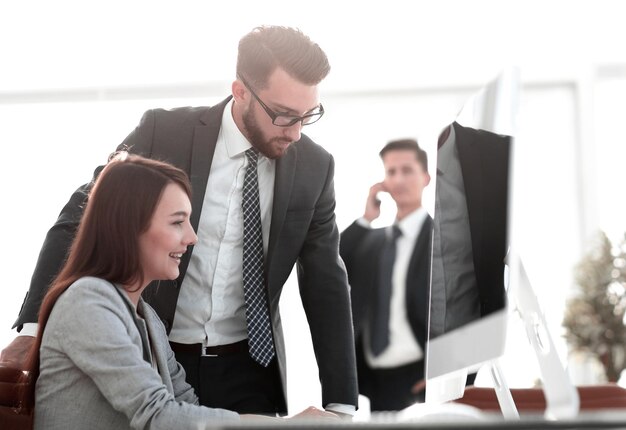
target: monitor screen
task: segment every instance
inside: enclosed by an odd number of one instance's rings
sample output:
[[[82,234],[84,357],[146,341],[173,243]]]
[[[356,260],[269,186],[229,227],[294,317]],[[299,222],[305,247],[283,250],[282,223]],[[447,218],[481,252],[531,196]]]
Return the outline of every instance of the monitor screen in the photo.
[[[543,389],[547,405],[545,414],[549,419],[575,417],[579,409],[578,394],[557,355],[542,312],[517,250],[519,235],[517,214],[521,206],[533,202],[521,202],[519,188],[524,182],[524,176],[529,174],[528,165],[516,164],[519,141],[513,142],[520,79],[518,71],[513,68],[504,71],[467,102],[455,121],[443,129],[438,143],[430,301],[429,330],[426,365],[426,403],[439,403],[462,397],[465,385],[473,382],[473,375],[483,364],[490,363],[496,391],[504,414],[510,418],[518,416],[511,398],[504,393],[507,384],[495,363],[504,352],[510,307],[523,322],[530,345],[534,350],[539,365]]]
[[[441,402],[461,397],[468,377],[484,363],[501,356],[504,352],[507,320],[505,277],[505,259],[508,247],[509,168],[519,81],[517,70],[511,69],[503,72],[467,101],[455,121],[443,128],[438,140],[430,298],[429,335],[426,366],[426,402]]]

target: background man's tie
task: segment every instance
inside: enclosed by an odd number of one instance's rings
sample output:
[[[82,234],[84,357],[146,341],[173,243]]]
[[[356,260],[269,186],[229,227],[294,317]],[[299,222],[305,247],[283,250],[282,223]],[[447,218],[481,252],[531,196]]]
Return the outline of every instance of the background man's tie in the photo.
[[[389,331],[390,301],[392,289],[392,280],[393,266],[395,261],[396,247],[396,240],[402,233],[397,225],[393,225],[392,230],[392,235],[386,237],[385,242],[381,251],[378,288],[373,296],[374,300],[372,307],[373,316],[370,328],[370,338],[371,350],[374,356],[378,356],[382,353],[389,343]]]
[[[249,351],[252,358],[266,368],[274,356],[274,351],[267,295],[265,287],[263,264],[263,244],[258,185],[257,169],[258,151],[253,147],[244,152],[248,160],[244,181],[242,201],[243,215],[243,282],[248,332]]]

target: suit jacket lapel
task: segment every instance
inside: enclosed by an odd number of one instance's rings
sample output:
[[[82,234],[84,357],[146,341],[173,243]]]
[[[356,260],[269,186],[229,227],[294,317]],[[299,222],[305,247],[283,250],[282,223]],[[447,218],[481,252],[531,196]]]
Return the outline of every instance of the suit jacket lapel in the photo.
[[[191,164],[189,174],[192,190],[192,212],[190,221],[195,231],[198,231],[199,222],[211,165],[214,152],[221,125],[221,121],[224,109],[231,97],[229,97],[222,102],[208,109],[200,119],[202,125],[195,125],[192,147]],[[180,266],[180,273],[178,281],[182,283],[185,274],[191,257],[191,252],[188,252],[183,255]]]
[[[407,273],[406,288],[406,296],[407,313],[410,322],[418,320],[421,324],[412,328],[418,339],[420,346],[424,347],[426,340],[427,323],[428,319],[430,290],[430,270],[431,254],[432,250],[430,246],[432,235],[432,218],[428,215],[424,221],[416,240]],[[422,269],[428,271],[428,273],[421,273]]]
[[[193,190],[191,224],[197,230],[213,156],[221,124],[224,108],[231,98],[230,96],[222,102],[210,108],[200,119],[203,124],[195,126],[195,131],[193,139],[191,163],[190,174],[190,178]]]
[[[267,260],[265,267],[265,273],[268,283],[268,287],[272,285],[272,273],[271,269],[272,259],[284,221],[293,186],[297,157],[297,144],[294,144],[283,156],[276,161],[276,167],[271,224]]]

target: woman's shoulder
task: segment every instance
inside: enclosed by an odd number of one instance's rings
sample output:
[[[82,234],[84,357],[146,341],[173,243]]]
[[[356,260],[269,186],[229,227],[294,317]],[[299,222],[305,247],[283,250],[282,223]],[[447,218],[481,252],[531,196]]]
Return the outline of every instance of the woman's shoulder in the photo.
[[[80,278],[70,285],[64,293],[58,299],[57,303],[62,303],[66,302],[75,303],[76,300],[90,298],[95,299],[112,297],[116,295],[115,288],[113,284],[101,278],[86,276]]]
[[[123,300],[115,290],[116,288],[113,284],[103,279],[95,277],[82,277],[75,281],[58,299],[54,306],[53,311],[56,315],[55,319],[62,320],[64,319],[63,315],[73,320],[80,319],[81,315],[88,320],[94,317],[99,313],[117,313]]]
[[[97,289],[102,288],[109,288],[114,287],[112,283],[104,279],[92,276],[85,276],[76,280],[70,287],[70,289],[75,288],[82,286],[89,288]]]

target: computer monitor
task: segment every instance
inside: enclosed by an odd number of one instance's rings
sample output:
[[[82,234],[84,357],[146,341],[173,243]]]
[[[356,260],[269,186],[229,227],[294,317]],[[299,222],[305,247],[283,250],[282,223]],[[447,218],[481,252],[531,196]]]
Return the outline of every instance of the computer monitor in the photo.
[[[507,224],[509,163],[518,80],[513,71],[503,73],[468,100],[454,122],[443,129],[438,141],[436,189],[430,299],[429,334],[426,368],[427,383],[426,402],[438,402],[451,400],[462,396],[468,372],[475,371],[484,363],[501,356],[504,351],[508,314],[506,305],[504,279],[504,260],[507,249]]]
[[[578,408],[577,396],[555,352],[541,312],[514,245],[515,201],[515,176],[522,172],[515,164],[513,140],[520,82],[518,69],[511,68],[504,71],[467,102],[453,123],[444,128],[439,140],[437,155],[437,170],[430,299],[429,334],[426,364],[426,403],[440,403],[462,397],[466,383],[473,381],[471,374],[487,363],[493,365],[495,387],[507,388],[494,363],[504,353],[510,306],[514,306],[525,321],[529,338],[539,360],[550,416],[561,417],[574,416]],[[504,412],[504,398],[498,395]]]

